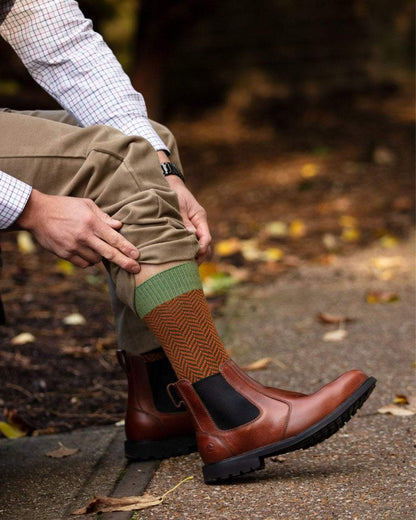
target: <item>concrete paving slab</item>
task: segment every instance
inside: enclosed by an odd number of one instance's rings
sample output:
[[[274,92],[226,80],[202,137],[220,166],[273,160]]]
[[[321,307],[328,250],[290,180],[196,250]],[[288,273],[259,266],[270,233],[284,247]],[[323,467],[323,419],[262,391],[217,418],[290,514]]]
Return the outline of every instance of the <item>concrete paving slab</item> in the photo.
[[[8,440],[0,439],[0,519],[5,520],[57,520],[69,518],[72,511],[85,505],[94,494],[109,494],[125,465],[121,450],[123,434],[122,428],[111,426],[76,431],[64,434]],[[79,452],[69,457],[58,459],[47,457],[46,453],[60,447],[59,442],[70,448],[78,448]]]

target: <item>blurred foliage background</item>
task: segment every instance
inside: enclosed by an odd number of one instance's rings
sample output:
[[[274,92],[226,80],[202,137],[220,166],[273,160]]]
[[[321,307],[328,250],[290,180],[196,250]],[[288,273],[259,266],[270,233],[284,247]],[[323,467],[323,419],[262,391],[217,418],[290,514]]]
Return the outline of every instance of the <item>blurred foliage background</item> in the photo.
[[[282,118],[283,107],[293,102],[316,103],[329,96],[350,95],[373,89],[384,89],[387,94],[397,88],[397,84],[413,67],[414,3],[410,0],[391,2],[387,0],[255,0],[200,2],[196,0],[169,1],[133,0],[80,0],[80,6],[112,48],[132,79],[134,86],[146,96],[150,116],[157,119],[178,116],[193,116],[222,103],[234,103],[249,119],[270,118]],[[17,59],[2,41],[0,49],[3,57],[1,64],[0,104],[17,108],[54,107],[54,103],[34,85]]]

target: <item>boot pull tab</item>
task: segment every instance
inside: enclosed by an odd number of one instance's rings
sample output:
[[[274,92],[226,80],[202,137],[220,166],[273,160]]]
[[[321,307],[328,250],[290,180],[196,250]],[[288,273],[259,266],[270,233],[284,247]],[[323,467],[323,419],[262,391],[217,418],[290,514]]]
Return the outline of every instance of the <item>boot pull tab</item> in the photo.
[[[123,350],[117,350],[116,353],[118,361],[122,369],[127,373],[127,365],[126,352]]]
[[[176,383],[170,383],[166,388],[168,394],[172,402],[176,408],[180,408],[185,405],[184,401],[180,399],[179,400],[178,394],[175,388]]]

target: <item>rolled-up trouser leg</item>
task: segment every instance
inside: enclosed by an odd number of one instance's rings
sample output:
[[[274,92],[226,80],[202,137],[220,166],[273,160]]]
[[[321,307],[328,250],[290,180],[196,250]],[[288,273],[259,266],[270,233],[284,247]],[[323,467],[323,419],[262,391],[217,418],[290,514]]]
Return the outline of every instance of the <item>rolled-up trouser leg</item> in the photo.
[[[176,195],[161,174],[157,155],[151,145],[143,138],[125,135],[111,128],[102,126],[82,128],[21,114],[2,112],[0,116],[0,130],[3,136],[0,142],[0,169],[30,184],[44,193],[90,198],[105,212],[124,223],[120,232],[140,249],[140,263],[156,264],[192,260],[198,249],[197,238],[184,227],[180,214]],[[110,275],[115,284],[118,298],[134,312],[134,276],[111,263]]]

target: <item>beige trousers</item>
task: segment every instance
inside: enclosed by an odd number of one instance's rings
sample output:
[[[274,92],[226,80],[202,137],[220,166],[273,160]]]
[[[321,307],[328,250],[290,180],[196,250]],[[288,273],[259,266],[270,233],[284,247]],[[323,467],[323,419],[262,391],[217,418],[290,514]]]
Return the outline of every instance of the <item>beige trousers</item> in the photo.
[[[17,112],[3,108],[0,112],[0,169],[48,194],[91,198],[105,213],[123,222],[121,233],[140,250],[140,263],[157,264],[175,261],[188,261],[194,259],[198,246],[197,238],[185,228],[180,214],[176,193],[171,189],[161,173],[158,157],[153,148],[145,139],[135,136],[126,136],[113,128],[102,126],[83,128],[76,126],[76,121],[64,111],[29,111]],[[158,345],[152,334],[134,312],[134,276],[112,263],[109,268],[110,287],[119,347],[133,353],[142,353],[154,348]],[[151,123],[172,152],[172,160],[180,165],[176,142],[171,132],[160,124]]]

